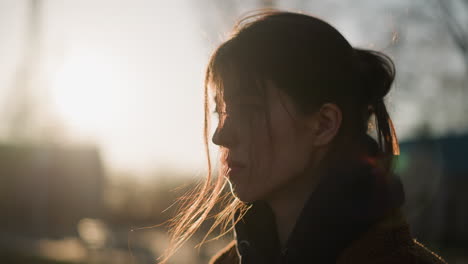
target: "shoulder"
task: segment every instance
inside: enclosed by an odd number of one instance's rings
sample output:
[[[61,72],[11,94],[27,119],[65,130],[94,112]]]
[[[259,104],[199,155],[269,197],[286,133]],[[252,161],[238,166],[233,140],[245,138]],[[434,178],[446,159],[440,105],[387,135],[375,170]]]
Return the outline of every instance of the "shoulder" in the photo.
[[[384,264],[388,263],[417,264],[438,264],[446,263],[442,258],[411,237],[409,227],[401,211],[397,210],[389,214],[385,219],[374,226],[360,238],[355,241],[341,253],[337,260],[337,264],[360,263],[377,263]]]
[[[447,262],[438,255],[427,248],[422,244],[415,239],[413,239],[412,242],[412,247],[409,249],[411,254],[414,258],[422,260],[418,263],[429,263],[446,264]]]
[[[239,259],[236,248],[236,242],[237,241],[233,240],[226,246],[210,259],[209,264],[234,264],[239,263]]]

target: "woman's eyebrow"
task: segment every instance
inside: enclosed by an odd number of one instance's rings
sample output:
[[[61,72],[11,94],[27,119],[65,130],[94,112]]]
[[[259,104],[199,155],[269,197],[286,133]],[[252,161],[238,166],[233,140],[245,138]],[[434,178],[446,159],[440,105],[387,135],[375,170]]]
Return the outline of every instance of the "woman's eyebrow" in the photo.
[[[259,96],[257,95],[248,95],[238,92],[234,93],[224,93],[223,95],[217,94],[214,97],[214,102],[217,104],[229,104],[227,105],[235,104],[239,105],[240,104],[248,104],[252,105],[257,104],[257,105],[263,102]]]

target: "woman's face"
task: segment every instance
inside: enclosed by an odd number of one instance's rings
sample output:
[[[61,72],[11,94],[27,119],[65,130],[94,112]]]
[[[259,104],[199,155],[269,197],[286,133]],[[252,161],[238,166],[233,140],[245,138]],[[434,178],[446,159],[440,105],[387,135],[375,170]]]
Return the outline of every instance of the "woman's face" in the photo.
[[[221,173],[229,180],[233,194],[238,197],[241,201],[250,202],[257,200],[265,200],[273,196],[284,188],[304,171],[309,162],[312,150],[312,139],[310,134],[302,127],[301,117],[290,98],[269,82],[266,87],[265,98],[240,96],[227,92],[223,95],[224,104],[216,106],[220,112],[218,125],[212,139],[215,144],[220,146],[221,154]]]

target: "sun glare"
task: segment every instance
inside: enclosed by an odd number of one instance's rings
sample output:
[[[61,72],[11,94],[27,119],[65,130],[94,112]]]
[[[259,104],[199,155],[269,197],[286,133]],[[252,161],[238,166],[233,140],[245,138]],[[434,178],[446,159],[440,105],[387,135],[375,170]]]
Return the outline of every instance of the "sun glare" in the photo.
[[[113,105],[116,101],[118,83],[111,63],[104,60],[100,60],[99,56],[93,55],[84,56],[77,56],[69,58],[56,73],[53,79],[51,96],[52,95],[55,110],[67,127],[77,134],[84,136],[92,136],[96,129],[104,124],[114,108]],[[121,79],[122,75],[117,78]]]

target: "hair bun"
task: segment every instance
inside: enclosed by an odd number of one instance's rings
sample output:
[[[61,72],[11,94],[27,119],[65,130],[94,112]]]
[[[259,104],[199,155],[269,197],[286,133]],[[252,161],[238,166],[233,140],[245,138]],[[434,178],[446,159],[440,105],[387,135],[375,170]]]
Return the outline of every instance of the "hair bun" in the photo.
[[[395,77],[395,68],[391,59],[386,55],[380,52],[376,51],[361,49],[354,49],[357,59],[358,66],[359,71],[358,75],[364,90],[363,92],[365,96],[366,100],[369,105],[372,105],[381,100],[387,95],[390,90],[393,81]]]

